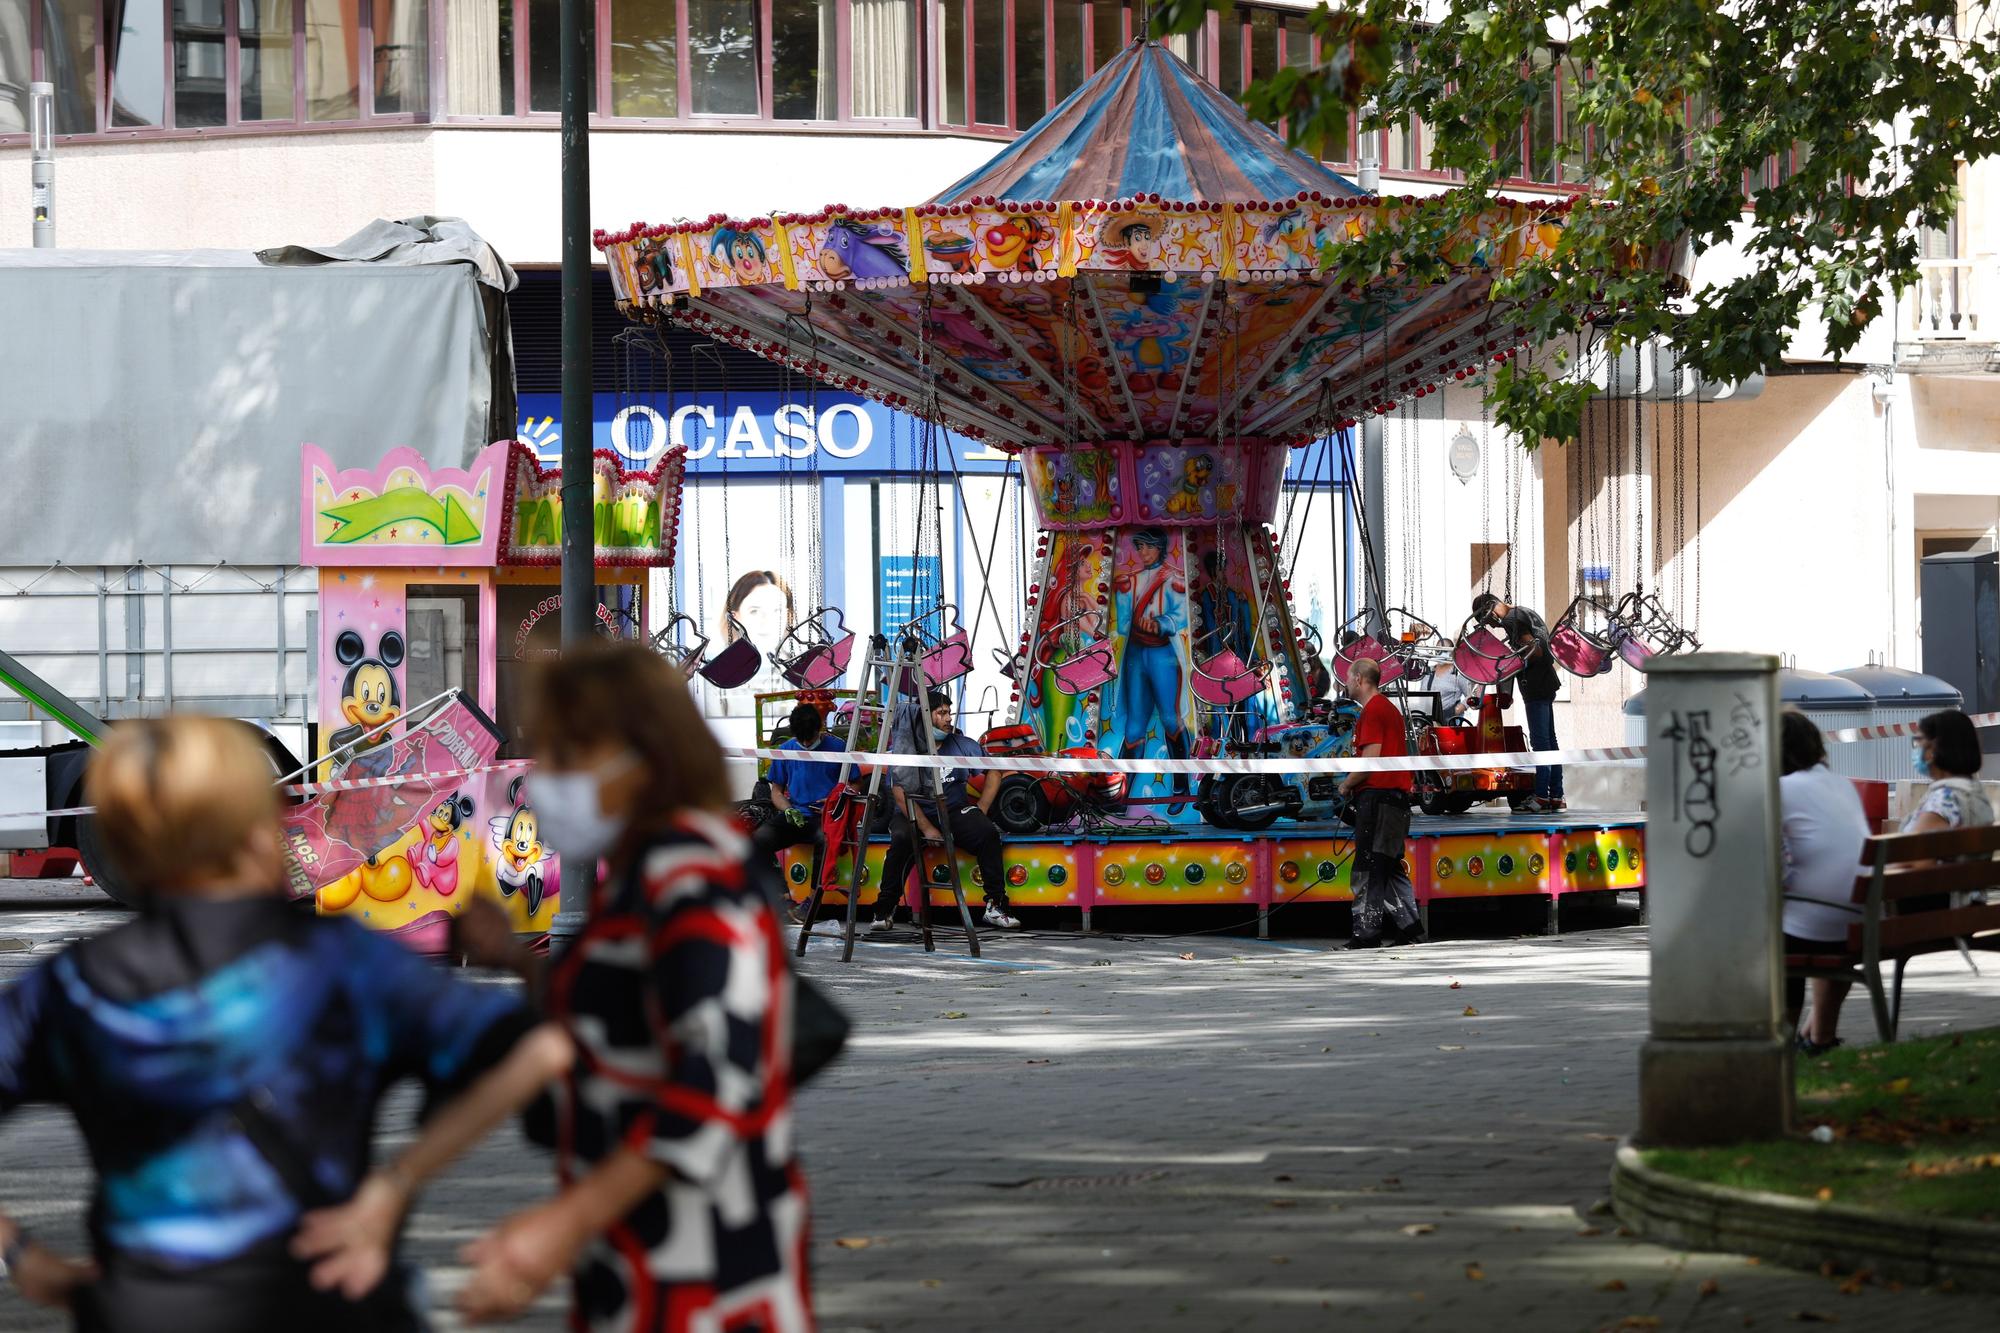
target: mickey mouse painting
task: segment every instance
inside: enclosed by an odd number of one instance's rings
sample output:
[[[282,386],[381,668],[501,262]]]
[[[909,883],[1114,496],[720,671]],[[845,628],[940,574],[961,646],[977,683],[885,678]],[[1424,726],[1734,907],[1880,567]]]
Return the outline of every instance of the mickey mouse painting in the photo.
[[[357,754],[386,743],[391,739],[386,724],[394,721],[402,712],[399,687],[394,672],[404,662],[406,651],[403,635],[394,630],[384,631],[372,656],[362,635],[353,629],[340,631],[334,642],[334,656],[347,670],[340,692],[340,713],[351,724],[334,731],[330,738],[330,746],[337,751],[371,732],[375,734],[355,748]]]
[[[493,844],[498,854],[496,876],[500,893],[505,897],[513,897],[517,891],[522,893],[528,915],[532,918],[541,904],[545,891],[546,849],[539,839],[538,819],[523,797],[525,779],[517,776],[509,786],[508,795],[511,813],[494,817],[489,823]]]

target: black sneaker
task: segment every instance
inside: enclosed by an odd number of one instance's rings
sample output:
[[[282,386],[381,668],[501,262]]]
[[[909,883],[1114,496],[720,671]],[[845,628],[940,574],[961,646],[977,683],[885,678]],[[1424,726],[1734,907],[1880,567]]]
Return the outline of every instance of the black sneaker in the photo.
[[[1345,947],[1349,950],[1378,949],[1383,947],[1383,942],[1379,937],[1371,938],[1353,937]]]

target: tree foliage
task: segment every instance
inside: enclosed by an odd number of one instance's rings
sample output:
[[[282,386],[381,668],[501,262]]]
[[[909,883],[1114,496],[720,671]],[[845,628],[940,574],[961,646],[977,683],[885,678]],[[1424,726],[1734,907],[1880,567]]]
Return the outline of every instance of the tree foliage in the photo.
[[[1434,167],[1455,180],[1396,231],[1328,250],[1321,265],[1339,279],[1360,282],[1424,265],[1431,240],[1451,233],[1523,174],[1521,124],[1561,81],[1575,106],[1565,125],[1589,131],[1589,204],[1574,209],[1553,252],[1496,283],[1495,299],[1513,304],[1536,345],[1568,348],[1584,333],[1611,350],[1656,337],[1704,379],[1727,381],[1775,369],[1800,325],[1822,317],[1827,349],[1838,358],[1917,278],[1922,228],[1944,227],[1955,211],[1961,166],[2000,149],[2000,41],[1990,0],[1631,0],[1574,7],[1538,0],[1364,0],[1309,16],[1327,58],[1315,66],[1289,66],[1246,90],[1245,107],[1304,147],[1345,143],[1352,109],[1373,102],[1363,127],[1423,122]],[[1560,356],[1508,362],[1486,385],[1495,419],[1527,441],[1574,439],[1591,389]],[[1691,291],[1673,274],[1626,262],[1668,243],[1691,255],[1733,243],[1743,261]],[[1157,0],[1155,32],[1188,32],[1228,0]],[[1795,150],[1800,164],[1787,178],[1767,179],[1766,162]]]

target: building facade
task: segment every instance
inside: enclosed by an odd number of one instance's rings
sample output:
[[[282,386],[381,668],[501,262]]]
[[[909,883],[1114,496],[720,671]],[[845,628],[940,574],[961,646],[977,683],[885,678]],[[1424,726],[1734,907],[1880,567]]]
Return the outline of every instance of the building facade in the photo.
[[[1472,391],[1444,393],[1386,423],[1385,530],[1377,535],[1389,598],[1454,632],[1478,590],[1492,585],[1556,618],[1580,591],[1658,590],[1710,647],[1778,650],[1808,668],[1923,663],[1919,562],[1926,553],[1993,547],[2000,522],[2000,366],[1995,172],[1977,162],[1964,167],[1964,203],[1951,228],[1926,236],[1923,282],[1837,367],[1802,329],[1786,373],[1726,400],[1696,405],[1625,401],[1596,415],[1585,443],[1523,451],[1485,423]],[[556,0],[0,0],[0,245],[27,245],[26,84],[45,79],[57,86],[57,238],[65,248],[243,248],[338,239],[377,217],[462,216],[525,273],[514,316],[525,404],[556,390],[554,272],[559,240]],[[591,217],[602,228],[680,217],[916,202],[964,174],[1056,104],[1133,36],[1144,7],[1101,0],[595,0]],[[832,600],[880,600],[916,492],[895,475],[912,426],[883,418],[865,468],[821,451],[810,487],[784,475],[814,465],[796,460],[696,479],[690,535],[798,532],[763,547],[785,580]],[[1175,48],[1225,91],[1319,54],[1299,8],[1242,4]],[[755,363],[684,352],[671,393],[688,439],[726,426],[753,394],[752,432],[768,440],[803,390]],[[1588,181],[1592,146],[1567,109],[1573,86],[1559,86],[1522,123],[1523,193],[1561,194]],[[1621,736],[1620,701],[1642,682],[1625,667],[1565,691],[1564,740],[1605,743]],[[1382,130],[1371,146],[1389,193],[1441,189],[1424,125]],[[1354,580],[1347,530],[1332,523],[1313,548],[1328,630],[1352,611]],[[642,386],[614,340],[619,321],[607,309],[599,314],[600,431]],[[969,486],[961,531],[1002,532],[1023,522],[998,475]],[[675,592],[714,627],[741,573],[735,550]],[[974,590],[995,558],[982,537],[954,548],[950,581]],[[1364,149],[1352,126],[1344,142],[1316,146],[1335,169],[1353,171]],[[524,433],[548,443],[548,410],[525,411]],[[1017,568],[992,569],[1007,619]],[[1704,256],[1694,281],[1737,261],[1724,251]],[[838,421],[820,445],[837,453],[854,422]],[[994,644],[1012,639],[1010,619],[988,626]]]

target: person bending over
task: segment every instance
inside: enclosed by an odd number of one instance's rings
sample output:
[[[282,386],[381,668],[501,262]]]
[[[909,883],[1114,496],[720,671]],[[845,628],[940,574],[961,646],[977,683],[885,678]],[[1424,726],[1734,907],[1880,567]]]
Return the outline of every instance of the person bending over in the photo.
[[[1480,622],[1500,630],[1511,650],[1523,656],[1525,665],[1516,678],[1523,703],[1530,748],[1545,751],[1559,749],[1552,706],[1562,684],[1550,648],[1550,633],[1543,617],[1529,608],[1509,604],[1489,591],[1476,597],[1472,613]],[[1533,803],[1527,808],[1545,813],[1565,809],[1563,771],[1561,765],[1538,765]]]
[[[987,815],[1002,784],[988,780],[976,799],[967,791],[967,770],[953,767],[939,773],[944,798],[942,808],[931,795],[930,770],[902,769],[893,772],[890,793],[896,812],[889,824],[890,841],[870,933],[889,930],[912,864],[920,864],[919,842],[941,842],[940,824],[948,819],[955,847],[975,856],[985,900],[984,923],[1001,930],[1017,930],[1021,923],[1009,913],[1000,830]],[[951,697],[941,689],[929,692],[927,716],[915,721],[931,726],[935,751],[940,756],[985,757],[979,744],[955,728]],[[898,748],[905,753],[921,753],[923,748],[914,735],[898,737]],[[926,883],[918,891],[930,891]]]

